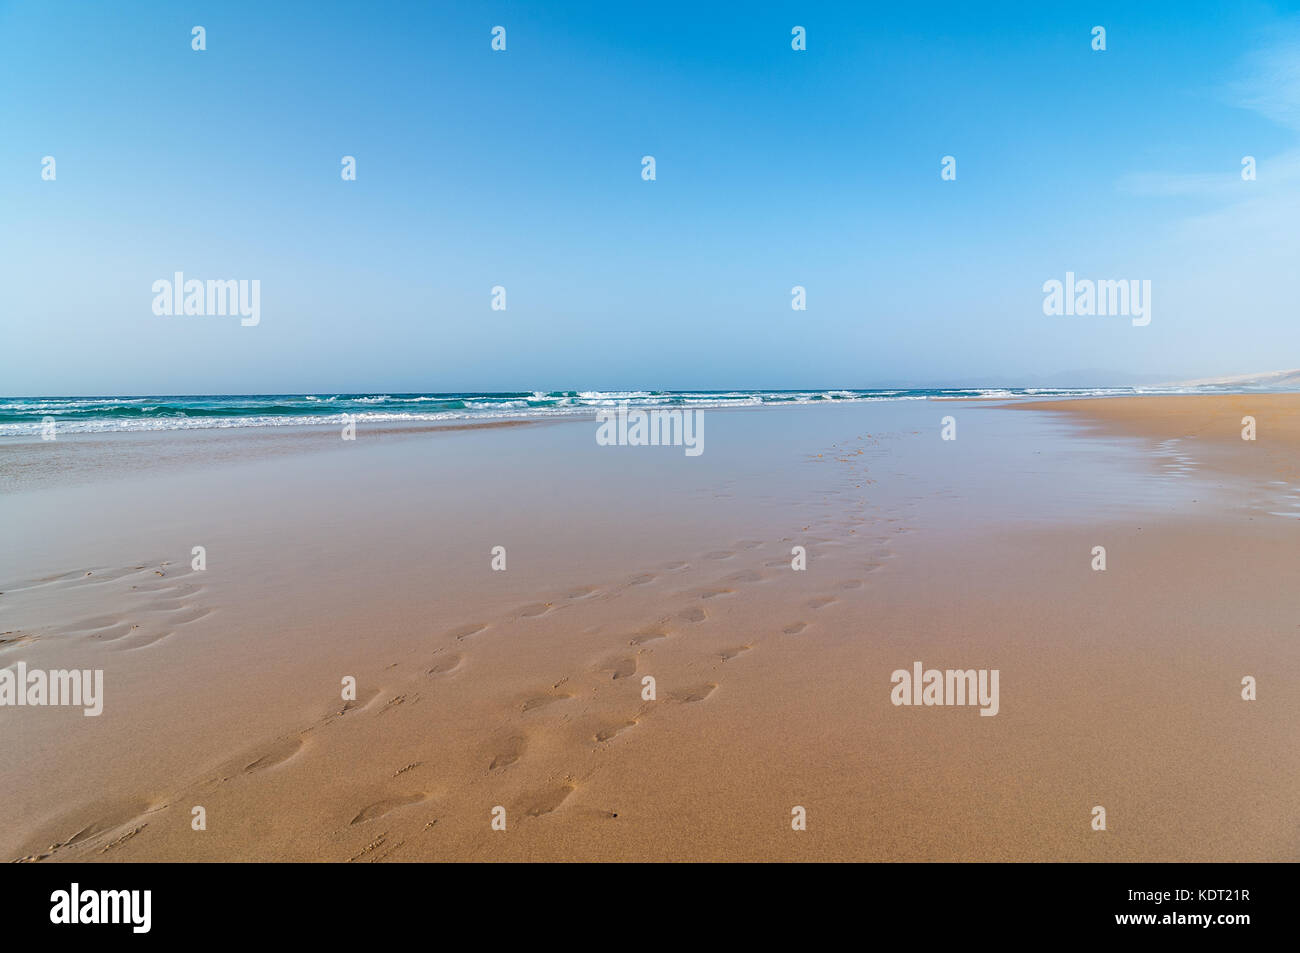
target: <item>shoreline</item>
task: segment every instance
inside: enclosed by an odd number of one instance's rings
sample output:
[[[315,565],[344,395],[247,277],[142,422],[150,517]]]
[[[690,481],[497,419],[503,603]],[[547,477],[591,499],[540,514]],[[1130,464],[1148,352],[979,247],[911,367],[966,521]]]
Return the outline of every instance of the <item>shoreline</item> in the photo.
[[[34,435],[0,437],[0,450],[9,450],[0,461],[0,490],[11,493],[132,474],[147,469],[172,469],[198,463],[236,463],[266,455],[340,449],[339,424],[284,424],[271,426],[220,426],[165,430],[101,431],[62,434],[49,443]],[[1208,395],[1077,396],[1066,399],[983,397],[944,397],[906,398],[907,402],[985,406],[1059,413],[1101,436],[1161,437],[1159,430],[1140,423],[1144,415],[1125,410],[1099,418],[1088,411],[1086,404],[1116,402],[1113,406],[1155,408],[1188,398],[1193,402],[1235,401],[1246,407],[1277,407],[1277,415],[1287,420],[1287,439],[1295,438],[1294,413],[1284,405],[1300,399],[1300,393],[1267,393]],[[387,440],[395,438],[580,423],[595,425],[599,408],[591,407],[588,412],[487,420],[409,421],[359,421],[357,429],[363,440]],[[872,400],[705,407],[710,416],[740,411],[767,412],[810,408],[829,409],[889,402],[889,398]],[[690,409],[682,407],[663,408],[647,405],[636,409]],[[1162,416],[1173,419],[1179,416],[1164,410]]]

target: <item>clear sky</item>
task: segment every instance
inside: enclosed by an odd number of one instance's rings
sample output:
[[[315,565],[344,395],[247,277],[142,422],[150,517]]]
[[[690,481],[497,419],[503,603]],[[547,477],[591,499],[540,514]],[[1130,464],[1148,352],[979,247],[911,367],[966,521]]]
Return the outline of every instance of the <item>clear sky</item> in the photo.
[[[1112,383],[1114,377],[1169,380],[1300,366],[1300,17],[1296,7],[1239,2],[979,3],[372,3],[0,2],[0,392],[4,395],[870,386],[899,383]],[[261,280],[261,324],[247,328],[231,317],[156,317],[151,284],[179,270],[192,278]],[[1043,315],[1043,283],[1070,271],[1085,277],[1152,281],[1151,320]],[[807,287],[807,311],[791,310],[791,286]],[[490,309],[492,286],[507,288],[507,311]],[[357,181],[341,180],[342,156],[356,156]],[[940,179],[942,156],[956,157],[956,181]],[[656,181],[641,179],[641,156],[656,157]],[[806,27],[807,51],[791,50],[793,26]],[[192,26],[206,28],[206,51],[191,50]],[[506,27],[506,51],[491,50],[493,26]],[[1257,158],[1258,180],[1241,179],[1245,155]],[[42,181],[42,157],[55,157],[57,179]],[[1106,27],[1106,51],[1091,49],[1095,25]]]

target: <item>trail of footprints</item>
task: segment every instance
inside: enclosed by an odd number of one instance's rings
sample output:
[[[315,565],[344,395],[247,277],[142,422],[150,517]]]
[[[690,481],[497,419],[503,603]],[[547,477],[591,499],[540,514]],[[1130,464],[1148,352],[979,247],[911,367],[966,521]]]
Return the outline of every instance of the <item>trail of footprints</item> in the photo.
[[[208,616],[214,611],[199,602],[206,586],[193,580],[196,576],[188,566],[162,561],[123,568],[78,570],[13,586],[0,592],[0,597],[24,593],[77,594],[106,588],[118,596],[126,596],[131,605],[125,612],[84,617],[65,622],[41,626],[31,631],[16,630],[0,634],[0,654],[7,648],[43,639],[82,639],[106,644],[115,650],[137,650],[161,643],[187,626]]]
[[[691,604],[621,637],[633,652],[611,655],[595,663],[587,673],[614,682],[631,679],[628,713],[598,719],[590,738],[592,745],[603,746],[642,724],[655,708],[653,703],[642,702],[636,676],[641,667],[643,647],[687,634],[690,628],[707,622],[709,615],[702,603],[734,594],[742,587],[763,582],[770,574],[751,568],[735,571],[706,586],[679,592],[673,597]],[[562,681],[517,700],[514,707],[521,719],[520,724],[503,729],[488,746],[485,759],[488,774],[505,772],[527,759],[531,739],[547,729],[552,707],[579,697]],[[535,617],[550,611],[561,611],[573,603],[596,598],[610,598],[630,587],[648,585],[689,568],[690,563],[676,562],[660,567],[659,572],[638,573],[615,587],[584,586],[569,590],[555,603],[533,603],[511,615],[510,620]],[[535,819],[559,809],[580,786],[580,779],[565,775],[522,795],[510,813]],[[718,682],[706,679],[665,689],[660,699],[677,704],[695,704],[706,700],[720,687]],[[704,554],[705,565],[732,560],[738,553],[763,547],[760,541],[742,541],[729,550],[719,550]],[[438,653],[427,674],[447,674],[458,670],[465,659],[459,652]],[[756,642],[752,641],[722,649],[710,656],[716,664],[729,662],[756,648]],[[445,633],[447,639],[459,641],[491,630],[490,622],[461,625]],[[852,592],[865,588],[865,579],[852,578],[833,583],[838,592]],[[805,603],[808,608],[819,609],[839,601],[834,594],[816,596]],[[424,800],[420,795],[378,802],[387,810]],[[799,619],[781,628],[783,635],[799,635],[811,624]],[[359,810],[354,825],[380,816],[377,805]],[[763,563],[764,569],[790,569],[788,558]],[[880,568],[881,562],[867,564],[866,573]],[[879,537],[876,543],[888,543],[887,537]],[[618,816],[608,810],[603,816]]]
[[[113,616],[95,617],[39,633],[4,633],[0,638],[0,651],[33,637],[64,635],[99,639],[133,649],[154,644],[213,611],[195,603],[204,587],[162,564],[111,571],[85,571],[38,581],[29,587],[103,585],[122,581],[142,596],[140,614],[151,625]],[[788,555],[734,572],[707,586],[675,594],[675,598],[693,603],[620,637],[629,652],[611,654],[587,673],[612,682],[634,680],[628,689],[629,712],[605,719],[589,738],[594,747],[604,746],[642,724],[653,712],[655,703],[642,702],[636,677],[642,655],[660,641],[681,637],[710,618],[704,603],[734,595],[742,587],[761,583],[772,575],[762,570],[791,569]],[[337,719],[372,707],[382,691],[371,687],[301,732],[280,738],[226,764],[223,768],[160,803],[136,802],[115,805],[98,820],[83,827],[66,840],[22,860],[44,860],[68,848],[83,848],[102,838],[98,851],[109,852],[147,827],[147,817],[183,800],[186,791],[198,792],[241,775],[253,775],[288,765],[309,746],[311,735]],[[515,707],[522,724],[504,727],[490,744],[485,764],[487,774],[507,771],[527,758],[530,736],[544,730],[552,707],[575,698],[562,681],[518,700]],[[650,585],[691,568],[690,562],[675,561],[631,576],[612,587],[582,586],[568,590],[553,602],[530,603],[514,611],[508,621],[536,618],[589,600],[614,598],[630,588]],[[472,622],[447,630],[422,675],[423,679],[455,677],[469,662],[468,645],[494,628],[490,622]],[[536,819],[559,809],[578,788],[581,780],[568,776],[553,779],[520,797],[511,814]],[[346,827],[361,827],[400,809],[428,801],[430,794],[418,791],[394,794],[358,808]],[[660,692],[661,699],[682,706],[703,702],[719,689],[719,683],[706,677],[687,684],[670,686]],[[721,564],[764,546],[762,541],[742,540],[729,549],[704,553],[701,565]],[[390,844],[384,831],[348,860],[384,860],[405,843]],[[757,642],[751,641],[714,652],[712,665],[724,665],[757,648]],[[803,602],[809,610],[819,610],[838,601],[834,594],[821,594]],[[864,589],[865,579],[851,578],[833,584],[842,594]],[[787,637],[807,632],[809,621],[793,620],[779,629]],[[810,547],[838,545],[832,538],[802,535],[799,540]],[[396,692],[375,713],[380,714],[407,700],[409,692]],[[412,762],[390,776],[395,780],[424,762]],[[864,575],[883,566],[878,559],[863,567]],[[870,540],[877,545],[888,546],[888,535]],[[615,811],[601,811],[602,817],[618,817]],[[426,832],[438,823],[435,818],[425,825]]]

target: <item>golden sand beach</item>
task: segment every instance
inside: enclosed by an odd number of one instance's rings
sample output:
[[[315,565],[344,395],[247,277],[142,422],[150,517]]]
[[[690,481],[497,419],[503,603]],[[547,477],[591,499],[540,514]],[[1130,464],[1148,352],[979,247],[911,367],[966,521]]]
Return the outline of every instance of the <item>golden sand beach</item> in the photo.
[[[336,433],[108,435],[6,456],[2,513],[14,540],[0,567],[0,665],[104,670],[103,714],[37,707],[7,711],[0,857],[17,860],[618,860],[1297,860],[1300,850],[1292,796],[1300,782],[1300,619],[1295,591],[1300,394],[1015,403],[952,402],[718,412],[709,418],[710,450],[689,466],[657,448],[598,448],[589,422],[479,429],[364,432],[349,446]],[[926,667],[1000,672],[997,715],[969,706],[901,706],[891,703],[891,672]],[[959,439],[940,440],[940,417],[952,414]],[[1242,700],[1242,677],[1257,679],[1258,700]],[[1256,440],[1241,440],[1242,416],[1256,418]],[[1106,809],[1106,831],[1091,827],[1096,806]]]

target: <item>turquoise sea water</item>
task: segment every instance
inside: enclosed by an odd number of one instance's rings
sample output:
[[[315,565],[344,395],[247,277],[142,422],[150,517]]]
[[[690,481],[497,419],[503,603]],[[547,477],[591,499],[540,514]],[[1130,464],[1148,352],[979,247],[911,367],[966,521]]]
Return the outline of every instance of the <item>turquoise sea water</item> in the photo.
[[[1144,393],[1215,392],[1215,388],[948,388],[802,391],[768,390],[718,391],[574,391],[467,393],[242,395],[0,398],[0,437],[37,435],[49,419],[54,421],[59,433],[84,433],[334,424],[346,413],[361,421],[403,422],[590,416],[595,410],[627,401],[631,406],[713,408],[875,401],[900,401],[939,398],[989,399],[1116,396]]]

